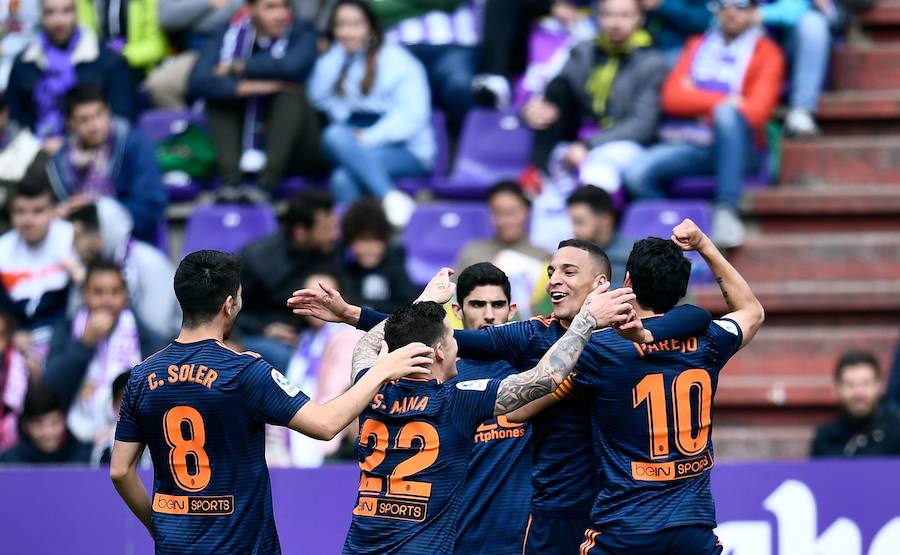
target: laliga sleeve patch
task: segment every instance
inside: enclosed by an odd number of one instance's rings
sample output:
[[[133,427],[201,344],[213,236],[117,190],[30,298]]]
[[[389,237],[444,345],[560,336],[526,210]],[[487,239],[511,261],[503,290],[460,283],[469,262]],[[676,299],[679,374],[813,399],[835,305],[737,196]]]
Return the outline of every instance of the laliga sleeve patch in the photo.
[[[457,383],[456,386],[458,389],[466,391],[486,391],[490,379],[479,379],[477,380],[473,380],[461,382]]]
[[[739,334],[737,326],[733,321],[729,320],[714,320],[714,323],[726,331],[736,336]]]
[[[273,380],[289,397],[295,397],[300,392],[300,388],[295,385],[276,369],[272,368],[271,375]]]

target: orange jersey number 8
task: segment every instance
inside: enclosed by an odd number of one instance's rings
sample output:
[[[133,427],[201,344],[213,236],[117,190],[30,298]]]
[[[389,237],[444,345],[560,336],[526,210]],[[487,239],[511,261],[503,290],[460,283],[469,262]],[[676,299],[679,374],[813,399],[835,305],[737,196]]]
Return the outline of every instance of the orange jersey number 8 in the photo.
[[[171,449],[168,458],[171,471],[176,482],[181,489],[191,492],[201,491],[208,485],[211,478],[211,472],[208,455],[203,448],[205,444],[205,428],[202,416],[195,408],[188,406],[176,406],[167,411],[164,416],[163,428],[166,440]],[[188,462],[189,458],[193,464],[189,467]]]

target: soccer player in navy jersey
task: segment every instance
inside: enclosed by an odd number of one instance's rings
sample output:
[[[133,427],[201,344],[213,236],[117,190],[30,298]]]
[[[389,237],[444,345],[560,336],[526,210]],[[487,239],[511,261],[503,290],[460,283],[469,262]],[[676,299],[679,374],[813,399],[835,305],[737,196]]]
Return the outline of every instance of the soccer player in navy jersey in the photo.
[[[532,478],[533,492],[524,548],[525,554],[564,555],[577,552],[587,526],[593,500],[599,488],[599,474],[593,454],[589,399],[568,381],[553,394],[565,401],[539,412],[552,398],[538,400],[521,410],[529,414],[537,413],[532,422],[533,461]],[[548,268],[548,293],[553,304],[553,316],[491,327],[480,331],[464,330],[456,332],[461,357],[488,360],[506,360],[519,371],[531,368],[566,331],[588,294],[596,287],[609,281],[610,263],[602,249],[587,241],[569,240],[561,243]],[[320,291],[298,290],[288,303],[296,313],[354,325],[362,329],[371,329],[384,315],[347,304],[337,292],[324,288]],[[620,331],[636,342],[647,342],[701,332],[709,326],[709,312],[688,305],[678,308],[663,318],[648,322],[647,329],[634,327],[636,322],[622,326]],[[448,283],[450,271],[445,269],[433,278],[422,297],[440,302],[446,300],[438,286]],[[595,335],[586,349],[594,349],[598,339]],[[580,372],[583,365],[581,360],[575,365],[575,373]]]
[[[265,461],[264,424],[284,425],[318,439],[330,439],[361,413],[384,383],[414,373],[427,376],[432,349],[416,342],[372,362],[372,367],[348,392],[321,406],[313,401],[256,353],[231,351],[224,343],[241,308],[240,259],[234,255],[208,250],[189,254],[178,266],[173,286],[183,312],[183,326],[177,340],[133,369],[122,400],[110,469],[111,480],[126,503],[153,536],[156,553],[177,555],[218,553],[277,554],[280,550],[272,510],[270,483]],[[149,447],[154,469],[152,501],[135,471],[145,445]]]
[[[454,552],[463,555],[521,555],[532,491],[531,485],[532,449],[530,423],[511,423],[505,414],[485,421],[477,428],[474,437],[475,444],[468,462],[468,469],[459,509],[460,514]],[[491,263],[483,262],[468,267],[458,274],[456,293],[458,301],[451,306],[466,330],[477,330],[506,323],[516,315],[516,305],[510,301],[511,284],[505,273]],[[485,378],[502,378],[519,372],[506,361],[483,361],[462,359],[457,362],[458,375],[450,383]]]
[[[501,378],[468,380],[455,383],[457,344],[442,305],[429,300],[401,308],[366,334],[354,348],[354,381],[365,375],[384,340],[392,351],[415,341],[434,347],[434,360],[430,375],[412,375],[382,387],[361,416],[358,446],[361,474],[358,498],[344,548],[344,554],[449,554],[453,552],[462,491],[475,431],[485,420],[508,413],[552,392],[565,380],[595,330],[633,320],[633,313],[626,310],[625,301],[633,297],[628,288],[606,292],[606,282],[589,295],[570,326],[531,369]]]
[[[723,550],[712,530],[716,527],[715,509],[710,489],[710,470],[714,463],[712,439],[712,407],[720,371],[734,353],[750,342],[763,322],[765,312],[747,283],[692,221],[686,220],[674,229],[672,240],[649,238],[635,243],[628,261],[625,281],[636,293],[635,309],[646,325],[671,309],[686,292],[691,267],[681,250],[697,250],[705,259],[719,284],[730,313],[712,322],[704,333],[637,346],[606,330],[596,334],[602,338],[599,349],[584,352],[592,362],[572,380],[591,392],[594,427],[594,446],[604,478],[592,510],[591,524],[581,548],[581,555],[627,554],[632,555],[719,555]]]

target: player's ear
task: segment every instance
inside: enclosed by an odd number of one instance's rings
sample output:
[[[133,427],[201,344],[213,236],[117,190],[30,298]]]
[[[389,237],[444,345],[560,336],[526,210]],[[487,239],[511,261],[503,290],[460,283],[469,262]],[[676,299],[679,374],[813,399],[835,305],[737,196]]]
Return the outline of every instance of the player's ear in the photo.
[[[463,319],[462,306],[457,303],[453,303],[451,306],[453,312],[455,316],[458,320],[462,321]]]
[[[630,275],[630,272],[626,271],[625,277],[623,283],[623,287],[629,288],[633,287],[632,286]]]
[[[435,362],[439,363],[445,359],[445,353],[442,341],[439,341],[433,346],[434,350],[434,358]]]
[[[226,315],[230,317],[234,316],[236,307],[235,304],[235,299],[233,296],[229,295],[225,300],[223,307]]]
[[[509,314],[508,319],[510,320],[514,319],[518,312],[517,304],[515,303],[510,303],[509,308]]]
[[[592,284],[592,289],[595,289],[601,285],[609,281],[605,273],[599,273],[595,278]]]

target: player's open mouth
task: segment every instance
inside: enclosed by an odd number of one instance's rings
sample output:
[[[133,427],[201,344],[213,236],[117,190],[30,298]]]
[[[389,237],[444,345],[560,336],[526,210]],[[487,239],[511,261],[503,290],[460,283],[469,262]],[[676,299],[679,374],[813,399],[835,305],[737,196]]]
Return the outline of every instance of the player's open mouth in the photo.
[[[561,302],[566,298],[568,297],[568,294],[562,292],[556,291],[558,292],[551,292],[550,294],[551,302],[553,303],[557,303]]]

